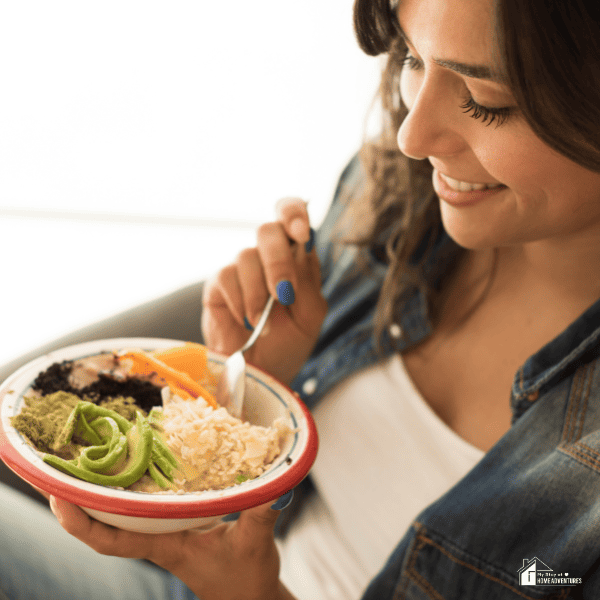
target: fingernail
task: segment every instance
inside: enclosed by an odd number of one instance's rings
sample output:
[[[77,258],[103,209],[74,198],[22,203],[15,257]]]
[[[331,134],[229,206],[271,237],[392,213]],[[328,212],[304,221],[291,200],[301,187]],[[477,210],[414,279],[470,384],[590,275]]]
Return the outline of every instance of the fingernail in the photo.
[[[279,498],[271,507],[271,509],[276,510],[283,510],[289,506],[293,498],[294,490],[293,489],[288,492]]]
[[[250,323],[247,318],[248,317],[244,317],[244,326],[245,326],[247,330],[252,331],[254,330],[253,326]]]
[[[292,285],[290,281],[286,280],[283,280],[278,283],[276,288],[277,296],[279,301],[282,305],[287,306],[293,304],[295,297],[295,293]]]
[[[310,236],[309,240],[305,244],[305,249],[306,253],[310,253],[312,250],[314,246],[315,242],[315,232],[313,228],[311,226],[310,231]]]

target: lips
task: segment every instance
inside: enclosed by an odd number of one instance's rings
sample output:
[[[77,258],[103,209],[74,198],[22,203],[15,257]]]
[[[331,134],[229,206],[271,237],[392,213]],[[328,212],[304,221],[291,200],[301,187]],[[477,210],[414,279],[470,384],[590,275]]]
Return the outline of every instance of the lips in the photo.
[[[463,182],[442,174],[438,170],[434,168],[433,175],[433,183],[435,191],[439,198],[451,205],[458,207],[467,207],[479,203],[479,202],[504,191],[507,187],[502,184],[495,184]]]
[[[452,189],[456,191],[465,192],[475,191],[485,189],[491,189],[502,186],[502,184],[474,183],[459,180],[451,177],[440,172],[440,176],[448,186]]]

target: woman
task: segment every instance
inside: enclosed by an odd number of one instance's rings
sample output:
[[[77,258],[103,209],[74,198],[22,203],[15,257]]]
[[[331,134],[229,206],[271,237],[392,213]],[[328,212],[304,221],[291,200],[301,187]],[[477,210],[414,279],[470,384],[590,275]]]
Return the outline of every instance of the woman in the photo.
[[[390,53],[382,89],[387,118],[385,134],[345,170],[331,210],[312,244],[306,207],[296,200],[280,204],[278,221],[259,228],[257,248],[246,250],[204,290],[203,329],[208,345],[228,353],[240,346],[270,293],[279,297],[266,334],[253,346],[251,360],[292,385],[314,409],[322,445],[312,476],[316,489],[277,549],[272,533],[279,511],[267,506],[243,512],[238,521],[203,534],[196,532],[162,536],[142,536],[107,528],[61,500],[50,501],[65,530],[103,554],[149,559],[173,573],[200,598],[362,598],[366,599],[599,597],[600,593],[598,499],[600,495],[600,415],[596,341],[600,331],[600,61],[598,8],[595,2],[553,3],[540,0],[401,0],[395,9],[383,0],[356,0],[355,19],[360,44],[370,54]],[[336,236],[356,243],[333,242]]]

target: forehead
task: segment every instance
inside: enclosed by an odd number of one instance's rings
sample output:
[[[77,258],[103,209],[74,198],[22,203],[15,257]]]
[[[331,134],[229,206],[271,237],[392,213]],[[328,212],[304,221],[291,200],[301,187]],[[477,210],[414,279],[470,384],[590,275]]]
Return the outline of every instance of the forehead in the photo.
[[[493,0],[399,0],[397,12],[400,26],[415,46],[416,50],[424,57],[429,54],[440,59],[479,63],[491,63],[493,32]]]

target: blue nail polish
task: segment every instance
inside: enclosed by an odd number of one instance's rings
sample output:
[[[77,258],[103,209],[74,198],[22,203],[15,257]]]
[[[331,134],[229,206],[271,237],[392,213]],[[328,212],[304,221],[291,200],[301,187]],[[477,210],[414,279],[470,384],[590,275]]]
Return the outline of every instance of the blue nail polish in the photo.
[[[247,330],[252,331],[254,330],[253,326],[250,323],[247,318],[248,317],[244,317],[244,326],[245,326]]]
[[[293,304],[295,297],[295,293],[292,285],[290,281],[286,280],[283,280],[278,283],[276,289],[278,301],[283,305],[286,306]]]
[[[310,236],[309,240],[305,244],[305,249],[306,253],[310,253],[312,250],[314,246],[315,242],[315,232],[313,228],[311,226],[310,231]]]
[[[288,492],[279,498],[271,507],[271,509],[276,510],[283,510],[289,506],[293,498],[294,490],[293,489]]]

